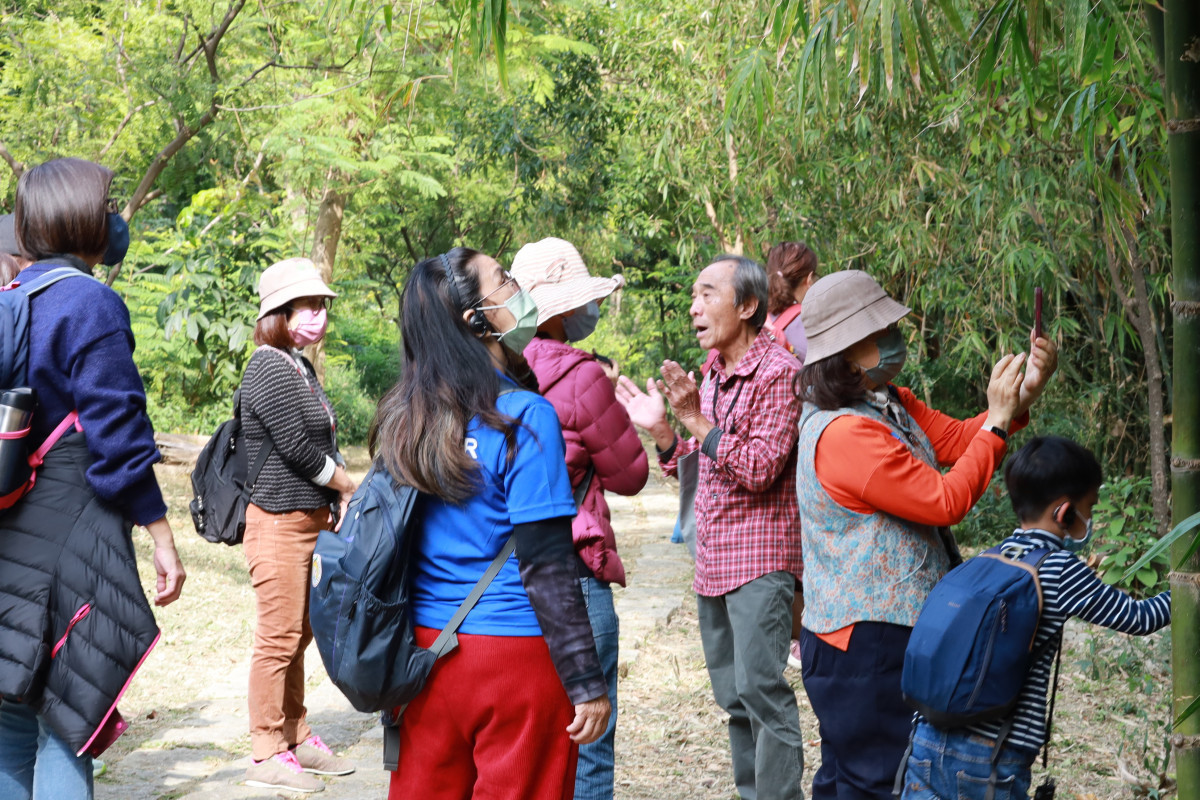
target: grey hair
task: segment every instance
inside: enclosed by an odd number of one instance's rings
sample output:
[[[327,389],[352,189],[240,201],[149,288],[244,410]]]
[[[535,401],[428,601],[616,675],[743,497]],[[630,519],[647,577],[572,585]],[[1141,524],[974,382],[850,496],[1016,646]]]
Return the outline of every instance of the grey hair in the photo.
[[[743,256],[730,254],[721,254],[710,260],[709,265],[731,261],[735,266],[733,281],[735,304],[740,306],[752,299],[757,300],[757,307],[748,322],[757,332],[764,326],[768,311],[769,284],[766,272],[760,264],[752,259]]]

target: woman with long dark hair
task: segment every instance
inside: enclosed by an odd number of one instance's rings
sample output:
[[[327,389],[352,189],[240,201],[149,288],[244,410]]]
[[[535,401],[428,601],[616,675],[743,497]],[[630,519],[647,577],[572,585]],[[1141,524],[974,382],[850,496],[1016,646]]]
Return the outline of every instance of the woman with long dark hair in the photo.
[[[416,545],[413,609],[418,644],[427,648],[511,536],[517,549],[458,630],[458,647],[437,662],[422,693],[405,709],[401,722],[399,769],[392,775],[389,799],[465,800],[474,796],[519,800],[562,800],[573,796],[577,747],[603,735],[611,709],[578,578],[571,529],[575,506],[566,469],[563,438],[554,406],[537,394],[535,379],[520,354],[536,332],[537,307],[493,258],[463,247],[418,263],[407,281],[402,297],[404,365],[401,379],[379,403],[370,445],[394,476],[424,493]]]
[[[154,541],[155,603],[164,606],[178,598],[185,578],[153,467],[159,459],[142,382],[133,359],[134,340],[128,310],[118,294],[90,274],[96,263],[118,264],[125,252],[109,245],[128,236],[124,221],[109,206],[113,172],[93,162],[65,157],[26,170],[18,182],[14,219],[16,240],[26,265],[15,278],[28,290],[43,287],[30,297],[27,383],[38,403],[26,436],[29,452],[45,453],[33,487],[0,516],[0,770],[0,796],[8,800],[89,800],[93,795],[91,761],[128,728],[115,705],[160,635],[137,571],[130,523],[145,527]]]

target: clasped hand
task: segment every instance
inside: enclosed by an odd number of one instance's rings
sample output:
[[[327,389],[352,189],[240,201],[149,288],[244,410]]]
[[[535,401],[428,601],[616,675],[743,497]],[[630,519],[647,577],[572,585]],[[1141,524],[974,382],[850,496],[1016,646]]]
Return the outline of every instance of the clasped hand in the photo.
[[[701,413],[699,388],[693,374],[685,372],[677,362],[667,360],[663,362],[661,369],[662,380],[647,379],[645,392],[624,375],[619,378],[616,390],[617,397],[628,413],[632,422],[652,435],[661,449],[666,449],[674,439],[674,434],[666,420],[666,403],[670,406],[677,419],[693,434],[702,439],[712,425]]]

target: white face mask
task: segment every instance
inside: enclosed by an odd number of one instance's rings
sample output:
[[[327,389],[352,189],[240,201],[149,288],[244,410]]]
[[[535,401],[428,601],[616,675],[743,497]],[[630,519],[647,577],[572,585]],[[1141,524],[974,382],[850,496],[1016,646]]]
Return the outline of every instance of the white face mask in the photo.
[[[583,340],[593,332],[597,326],[599,319],[599,307],[597,301],[592,301],[582,307],[577,309],[572,315],[563,319],[565,337],[568,341],[577,342]]]

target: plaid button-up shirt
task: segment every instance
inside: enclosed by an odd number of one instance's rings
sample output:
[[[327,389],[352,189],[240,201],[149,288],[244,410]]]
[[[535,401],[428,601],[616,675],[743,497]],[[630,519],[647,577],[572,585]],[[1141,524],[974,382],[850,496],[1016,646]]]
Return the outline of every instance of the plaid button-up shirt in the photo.
[[[659,460],[666,474],[675,475],[679,457],[700,449],[696,503],[696,550],[694,591],[703,596],[720,596],[770,572],[785,571],[800,579],[803,571],[799,512],[796,491],[796,446],[801,405],[792,386],[799,364],[764,331],[760,333],[730,375],[725,372],[724,359],[719,357],[701,387],[701,412],[722,431],[712,453],[694,438],[679,442]]]

